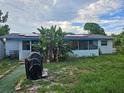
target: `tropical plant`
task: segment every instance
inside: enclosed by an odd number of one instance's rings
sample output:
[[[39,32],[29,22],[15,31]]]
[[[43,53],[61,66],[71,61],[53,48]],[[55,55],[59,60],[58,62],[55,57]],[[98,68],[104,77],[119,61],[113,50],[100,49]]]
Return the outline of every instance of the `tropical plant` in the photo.
[[[44,61],[48,62],[53,61],[59,62],[57,61],[62,60],[66,58],[68,54],[68,52],[71,52],[71,48],[70,50],[69,45],[64,42],[64,34],[66,33],[63,33],[61,28],[59,27],[58,29],[57,26],[51,26],[51,28],[45,28],[41,26],[41,28],[38,28],[38,30],[40,33],[40,37],[39,48],[41,53],[43,53],[44,57]]]

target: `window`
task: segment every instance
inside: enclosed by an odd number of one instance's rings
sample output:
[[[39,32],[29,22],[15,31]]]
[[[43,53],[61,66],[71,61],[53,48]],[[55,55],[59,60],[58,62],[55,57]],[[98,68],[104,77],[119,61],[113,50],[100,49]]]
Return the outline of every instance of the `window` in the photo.
[[[74,50],[78,50],[78,41],[74,40],[72,41],[70,41],[71,49]]]
[[[89,43],[89,49],[97,49],[98,47],[98,41],[94,40],[90,40]]]
[[[86,41],[80,40],[79,43],[79,50],[88,50],[88,41]]]
[[[102,40],[101,43],[102,46],[107,46],[107,40]]]
[[[23,41],[22,46],[23,46],[23,50],[30,50],[30,41]]]

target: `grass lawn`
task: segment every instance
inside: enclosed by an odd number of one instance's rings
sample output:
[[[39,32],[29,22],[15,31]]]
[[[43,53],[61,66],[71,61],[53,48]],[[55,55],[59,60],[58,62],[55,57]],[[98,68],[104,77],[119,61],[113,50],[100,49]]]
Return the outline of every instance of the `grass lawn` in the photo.
[[[43,66],[46,68],[48,68],[49,73],[49,77],[46,79],[40,79],[35,81],[31,81],[26,79],[24,73],[22,74],[21,79],[20,81],[22,82],[21,85],[21,90],[16,92],[19,93],[124,93],[124,55],[120,54],[115,54],[113,55],[104,55],[97,57],[81,58],[75,59],[71,59],[71,61],[65,62],[56,63],[46,64]]]
[[[4,74],[4,73],[12,67],[18,65],[19,61],[18,63],[18,60],[11,60],[7,58],[6,58],[2,60],[0,60],[0,75]]]

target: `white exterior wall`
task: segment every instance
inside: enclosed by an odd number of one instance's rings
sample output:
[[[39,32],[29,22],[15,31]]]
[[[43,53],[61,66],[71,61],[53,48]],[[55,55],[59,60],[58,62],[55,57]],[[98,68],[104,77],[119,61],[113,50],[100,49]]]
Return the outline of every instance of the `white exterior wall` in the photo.
[[[4,56],[4,51],[5,53],[4,49],[4,45],[2,41],[0,39],[0,58],[1,60]]]
[[[29,57],[29,56],[31,53],[31,47],[30,45],[30,50],[23,50],[22,47],[22,41],[20,41],[19,44],[19,59],[20,61],[24,61],[25,59],[25,58]],[[31,45],[31,42],[30,43]]]
[[[19,41],[15,40],[6,40],[5,48],[6,54],[6,56],[9,56],[10,55],[10,51],[15,50],[19,50]]]
[[[108,54],[113,53],[113,45],[112,40],[107,40],[107,46],[102,46],[101,44],[101,40],[98,41],[98,46],[102,54]]]
[[[12,51],[12,50],[18,50],[19,51],[19,59],[20,61],[24,61],[26,57],[27,58],[30,55],[31,52],[31,48],[30,48],[30,50],[24,50],[22,49],[22,41],[19,41],[19,40],[6,40],[5,48],[6,48],[6,56],[9,56],[10,55],[10,51]],[[30,47],[31,47],[31,46]]]
[[[98,43],[98,49],[88,50],[72,50],[75,56],[76,55],[78,56],[76,57],[89,56],[99,56],[99,48],[101,50],[102,54],[111,53],[113,52],[112,41],[113,40],[108,40],[107,45],[108,46],[101,46],[101,40],[99,40]],[[30,50],[23,50],[22,47],[22,41],[11,40],[7,40],[5,45],[6,51],[6,55],[8,56],[9,55],[9,51],[12,50],[19,50],[19,59],[20,61],[24,61],[26,57],[27,58],[32,52],[31,51],[31,41],[30,44]],[[0,53],[3,53],[1,51],[0,49]],[[4,50],[3,48],[2,50]]]
[[[75,55],[78,57],[87,56],[99,56],[99,52],[98,49],[93,49],[95,50],[72,50],[72,51],[74,54]]]

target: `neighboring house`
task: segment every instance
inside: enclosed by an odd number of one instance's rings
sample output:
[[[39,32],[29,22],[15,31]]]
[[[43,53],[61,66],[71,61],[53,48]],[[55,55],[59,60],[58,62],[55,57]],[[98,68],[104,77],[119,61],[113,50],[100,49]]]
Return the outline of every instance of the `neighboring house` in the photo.
[[[71,45],[72,50],[75,55],[79,57],[84,56],[99,56],[99,54],[104,54],[111,53],[113,52],[112,41],[112,37],[100,35],[92,35],[84,34],[86,35],[80,34],[81,35],[76,34],[78,35],[65,35],[64,39],[65,41],[70,43]],[[29,56],[31,52],[33,52],[32,46],[33,44],[38,42],[39,40],[39,36],[36,34],[29,35],[17,34],[10,34],[2,37],[2,38],[6,39],[5,46],[5,52],[6,56],[10,56],[12,54],[16,54],[16,56],[20,59],[18,60],[25,61],[23,60]]]
[[[5,53],[4,48],[4,43],[2,39],[0,39],[0,60],[3,58]]]

